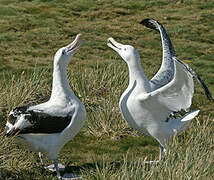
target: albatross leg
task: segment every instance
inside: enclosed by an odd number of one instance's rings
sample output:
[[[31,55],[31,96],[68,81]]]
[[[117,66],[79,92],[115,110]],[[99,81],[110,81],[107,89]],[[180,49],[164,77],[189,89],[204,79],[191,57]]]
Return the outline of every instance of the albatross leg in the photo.
[[[54,172],[56,171],[55,165],[54,164],[47,166],[45,165],[43,155],[40,151],[39,153],[39,156],[41,163],[44,168]],[[58,164],[58,167],[59,171],[64,171],[65,168],[66,167],[61,164]]]
[[[58,165],[58,160],[56,158],[54,161],[54,167],[56,171],[57,175],[57,178],[62,179],[62,177],[61,177]]]
[[[156,163],[160,162],[162,159],[164,157],[162,156],[166,154],[166,149],[161,145],[159,145],[159,151],[160,149],[159,153],[160,151],[159,156],[159,160],[149,161],[144,161],[145,164],[149,164]],[[164,153],[164,154],[163,154],[163,153]]]
[[[167,154],[167,150],[161,145],[159,145],[160,151],[159,157],[159,161],[161,161],[163,157],[163,155],[166,155]]]
[[[43,155],[40,151],[39,153],[39,156],[41,163],[44,168],[54,172],[56,171],[55,166],[54,164],[47,166],[45,165]],[[65,168],[66,167],[61,164],[58,164],[58,167],[59,171],[64,171]]]
[[[56,171],[55,164],[50,164],[52,165],[46,166],[46,169],[51,170],[49,171],[55,172]],[[58,164],[58,167],[59,171],[64,171],[65,167],[64,165],[60,164]]]
[[[48,168],[47,167],[44,162],[43,154],[40,152],[39,151],[39,155],[40,161],[41,163],[44,168]]]

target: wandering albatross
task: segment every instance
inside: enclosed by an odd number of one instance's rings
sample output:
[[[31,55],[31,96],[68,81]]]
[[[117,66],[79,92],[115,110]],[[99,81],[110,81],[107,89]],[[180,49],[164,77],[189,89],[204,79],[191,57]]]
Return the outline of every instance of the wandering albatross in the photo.
[[[58,155],[62,147],[78,133],[82,127],[86,119],[86,112],[85,108],[83,104],[75,95],[69,85],[66,72],[67,67],[72,58],[72,57],[84,41],[84,39],[78,43],[81,34],[78,34],[73,42],[66,46],[59,49],[56,53],[54,57],[54,66],[53,73],[52,90],[50,98],[47,102],[33,106],[27,106],[17,107],[10,112],[9,115],[8,120],[6,124],[5,131],[6,137],[15,136],[31,147],[35,151],[39,152],[39,155],[41,162],[45,168],[56,171],[58,178],[63,179],[67,179],[60,175],[61,168],[58,162]],[[47,167],[44,162],[43,157],[43,153],[45,153],[49,159],[53,160],[54,163],[55,164]]]
[[[163,151],[166,155],[167,142],[176,134],[180,134],[187,129],[192,119],[199,114],[199,110],[189,112],[182,116],[172,116],[173,112],[177,112],[183,109],[187,112],[191,105],[194,92],[193,72],[182,62],[175,60],[174,51],[169,39],[164,42],[162,41],[164,51],[163,54],[163,62],[161,67],[157,74],[150,81],[146,76],[142,67],[140,57],[138,51],[133,46],[120,44],[112,38],[109,37],[107,45],[119,54],[126,63],[127,63],[129,72],[129,85],[121,97],[119,103],[121,112],[124,118],[131,127],[142,133],[153,137],[160,143],[160,150],[159,161],[161,160]],[[158,162],[158,161],[147,161],[146,163]],[[163,33],[162,36],[163,39],[169,37],[163,37]],[[163,44],[167,42],[167,45]]]

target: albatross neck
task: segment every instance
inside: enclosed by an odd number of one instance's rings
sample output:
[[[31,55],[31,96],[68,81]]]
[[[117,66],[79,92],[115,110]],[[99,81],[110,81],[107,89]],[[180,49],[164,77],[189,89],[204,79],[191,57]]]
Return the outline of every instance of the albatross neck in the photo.
[[[52,91],[50,100],[54,100],[67,101],[67,100],[69,96],[69,100],[71,97],[75,97],[74,93],[73,92],[70,87],[67,77],[67,75],[66,66],[61,66],[57,64],[58,65],[54,65],[53,76],[52,87]]]
[[[145,74],[140,62],[140,58],[139,60],[131,61],[132,62],[128,63],[129,75],[129,85],[132,86],[136,81],[136,87],[140,88],[141,93],[142,91],[146,92],[150,92],[151,90],[148,78],[147,78],[146,74]]]

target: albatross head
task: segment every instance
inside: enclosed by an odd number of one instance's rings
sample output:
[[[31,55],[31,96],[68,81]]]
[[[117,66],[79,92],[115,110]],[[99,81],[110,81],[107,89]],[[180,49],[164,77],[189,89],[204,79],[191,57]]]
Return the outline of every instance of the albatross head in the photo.
[[[72,57],[85,40],[86,39],[82,39],[78,44],[79,39],[81,35],[82,34],[78,34],[73,42],[66,46],[59,49],[56,53],[54,57],[54,64],[57,65],[62,65],[67,66],[72,58]]]
[[[128,45],[124,45],[117,42],[112,38],[108,38],[108,42],[107,45],[119,54],[123,59],[126,63],[131,63],[133,61],[139,61],[140,59],[139,54],[136,49],[132,46]]]

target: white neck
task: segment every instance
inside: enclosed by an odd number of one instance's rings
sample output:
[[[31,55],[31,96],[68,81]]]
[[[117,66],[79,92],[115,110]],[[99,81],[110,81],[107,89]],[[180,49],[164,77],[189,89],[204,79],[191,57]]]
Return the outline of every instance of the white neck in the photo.
[[[139,89],[140,87],[140,91],[146,92],[150,92],[151,90],[150,84],[148,79],[144,72],[144,70],[143,70],[141,65],[140,60],[135,60],[137,61],[132,61],[128,63],[129,73],[129,85],[132,86],[136,82],[137,84],[136,85]]]
[[[73,92],[70,87],[69,83],[67,79],[67,75],[66,68],[65,66],[62,66],[54,64],[53,76],[52,87],[52,91],[50,100],[59,101],[63,101],[65,102],[68,98],[69,97],[75,97],[74,93]]]

